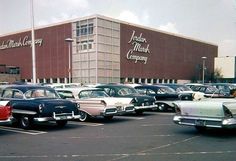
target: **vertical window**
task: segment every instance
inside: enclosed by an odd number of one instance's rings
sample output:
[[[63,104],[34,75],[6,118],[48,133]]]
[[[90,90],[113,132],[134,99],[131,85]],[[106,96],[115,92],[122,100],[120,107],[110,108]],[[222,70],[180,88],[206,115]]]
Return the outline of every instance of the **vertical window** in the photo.
[[[76,31],[76,35],[79,36],[88,35],[93,34],[93,24],[86,24],[88,25],[83,25],[79,26],[78,24]]]

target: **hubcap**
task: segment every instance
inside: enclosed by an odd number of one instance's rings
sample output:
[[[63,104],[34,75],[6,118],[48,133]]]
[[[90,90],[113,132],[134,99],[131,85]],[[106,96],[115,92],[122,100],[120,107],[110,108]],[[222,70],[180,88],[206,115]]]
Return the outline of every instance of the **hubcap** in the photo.
[[[29,125],[29,118],[27,117],[22,117],[21,121],[22,123],[23,128],[24,127],[28,127]]]
[[[80,116],[80,121],[85,121],[87,118],[87,113],[86,113],[82,111],[80,112],[81,118]]]

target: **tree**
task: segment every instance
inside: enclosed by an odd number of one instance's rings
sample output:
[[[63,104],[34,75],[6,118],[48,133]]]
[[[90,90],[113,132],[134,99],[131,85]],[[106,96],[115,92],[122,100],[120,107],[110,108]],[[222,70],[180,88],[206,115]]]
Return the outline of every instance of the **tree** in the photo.
[[[214,72],[214,76],[212,77],[214,77],[214,81],[217,82],[219,82],[221,78],[222,79],[223,78],[223,74],[222,73],[221,68],[215,68]]]

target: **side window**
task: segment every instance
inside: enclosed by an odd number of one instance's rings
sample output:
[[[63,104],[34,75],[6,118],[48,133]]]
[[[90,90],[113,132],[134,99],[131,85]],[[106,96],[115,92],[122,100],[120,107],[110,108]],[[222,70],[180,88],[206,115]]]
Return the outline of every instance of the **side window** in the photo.
[[[155,91],[151,89],[148,89],[147,92],[147,94],[155,94]]]
[[[103,89],[110,97],[110,88],[103,88]]]
[[[207,92],[209,91],[205,89],[207,88],[203,87],[202,88],[201,87],[199,91],[205,93],[203,92]]]
[[[144,89],[140,88],[139,90],[139,88],[135,89],[139,92],[138,93],[145,95],[147,94],[146,91],[146,89]]]
[[[9,89],[5,90],[4,89],[2,96],[4,98],[12,98],[13,94],[13,90]]]
[[[87,91],[81,91],[78,95],[78,96],[80,99],[85,98],[89,98],[89,92]]]
[[[16,98],[23,99],[23,93],[21,91],[15,90],[13,93],[13,98]]]

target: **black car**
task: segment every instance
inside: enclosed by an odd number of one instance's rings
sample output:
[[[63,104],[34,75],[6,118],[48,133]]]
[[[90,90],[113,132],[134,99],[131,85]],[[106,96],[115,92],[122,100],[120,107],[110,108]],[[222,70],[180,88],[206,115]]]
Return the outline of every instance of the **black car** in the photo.
[[[61,99],[55,90],[49,87],[40,86],[34,85],[9,85],[11,86],[6,86],[3,90],[1,94],[1,100],[9,100],[12,108],[12,112],[13,120],[23,128],[28,130],[32,126],[34,122],[39,122],[56,121],[57,125],[62,127],[66,125],[68,120],[75,119],[79,119],[80,117],[78,107],[79,109],[79,104],[67,100]]]
[[[157,106],[158,106],[157,110],[160,111],[174,111],[174,106],[173,102],[179,100],[192,100],[192,95],[186,94],[179,94],[174,90],[171,88],[167,86],[161,85],[142,85],[140,86],[136,86],[135,89],[136,89],[140,92],[139,93],[147,95],[154,97],[155,97]]]
[[[125,86],[127,85],[117,84],[109,84],[105,85],[99,85],[95,87],[98,88],[102,88],[109,96],[114,97],[124,97],[133,98],[133,100],[132,104],[134,105],[135,111],[138,114],[142,114],[144,111],[149,110],[156,110],[157,106],[155,103],[155,99],[154,97],[142,95],[137,92],[133,87]]]
[[[179,96],[180,100],[193,100],[193,97],[195,92],[189,87],[183,84],[175,84],[171,83],[173,84],[164,84],[162,85],[167,86],[175,90],[176,93],[180,95]]]

